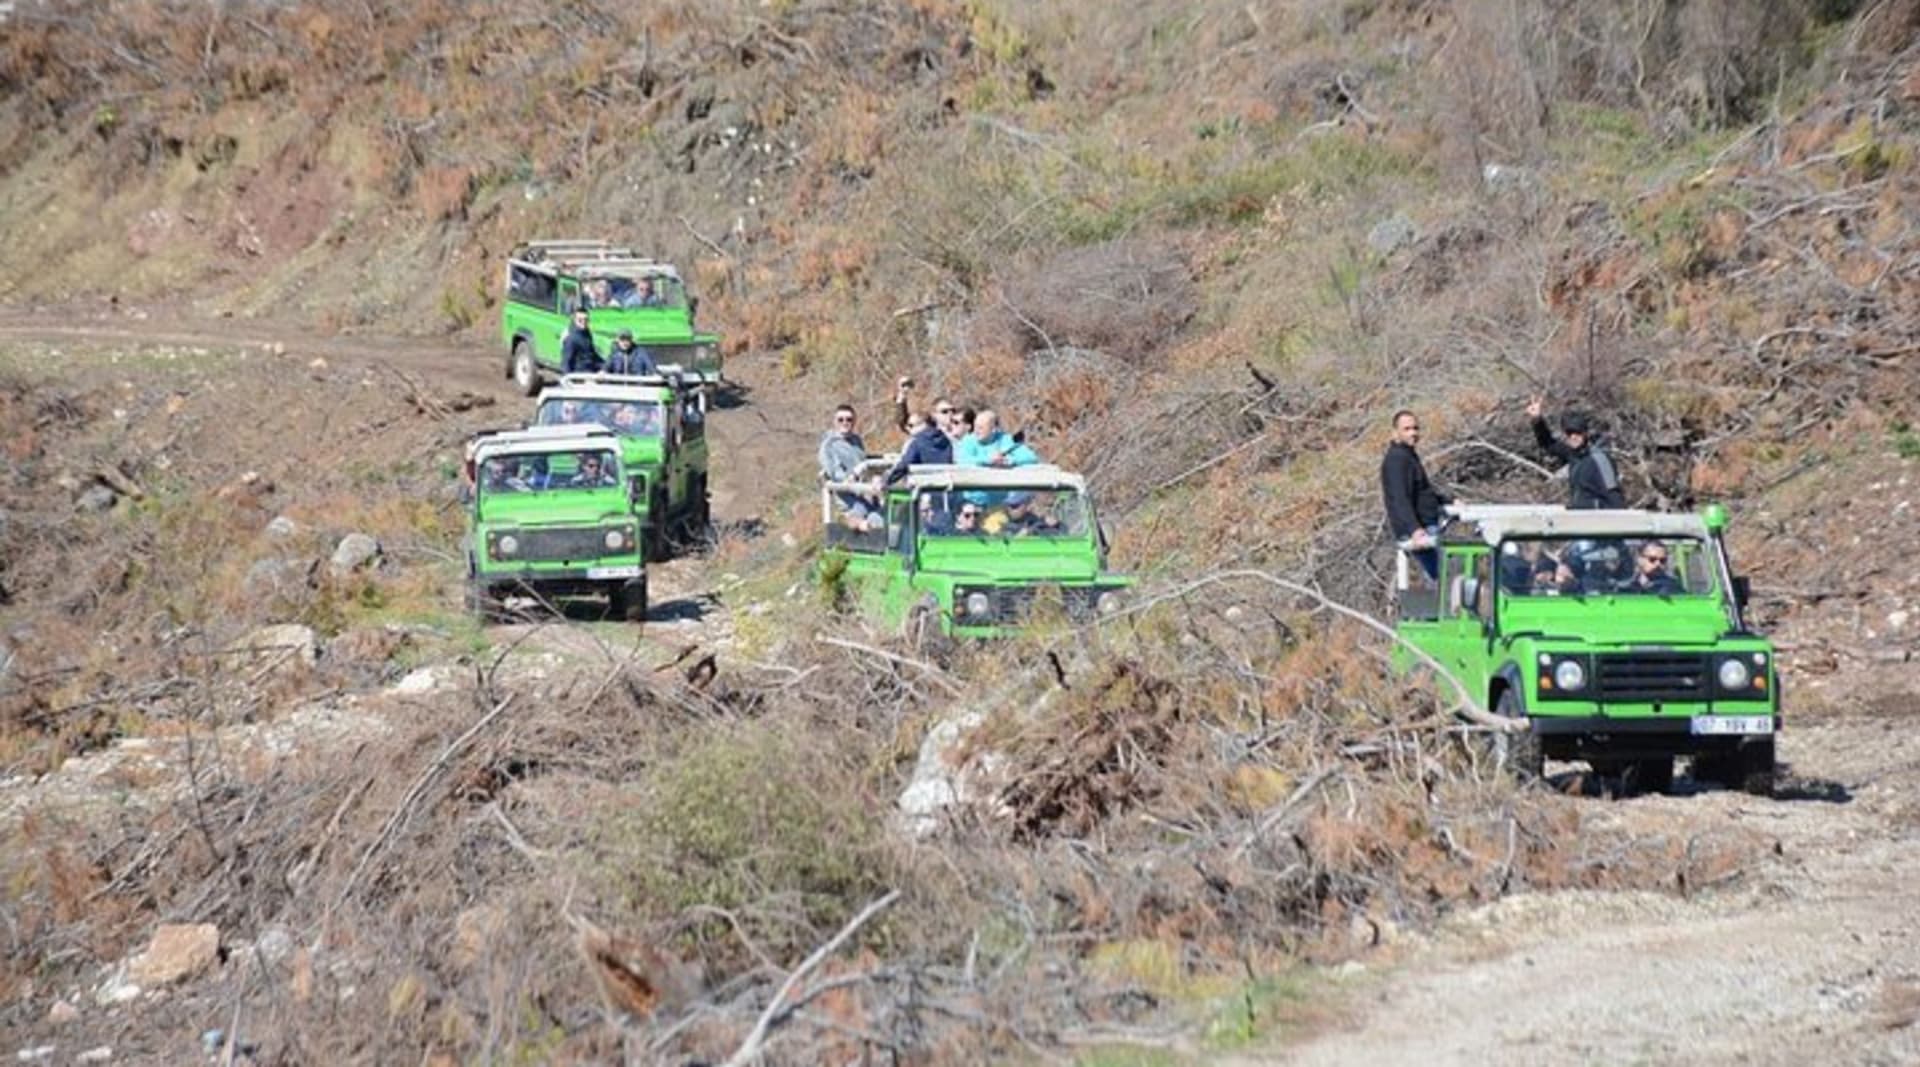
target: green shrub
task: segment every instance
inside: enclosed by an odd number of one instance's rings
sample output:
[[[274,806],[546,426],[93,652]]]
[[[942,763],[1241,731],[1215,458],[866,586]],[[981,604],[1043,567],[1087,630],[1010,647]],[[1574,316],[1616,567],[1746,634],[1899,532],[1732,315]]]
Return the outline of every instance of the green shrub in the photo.
[[[620,819],[620,857],[613,863],[637,910],[656,914],[680,912],[697,904],[737,910],[778,897],[787,903],[778,910],[798,913],[820,928],[836,925],[891,883],[883,828],[869,810],[853,771],[797,733],[754,724],[712,734],[669,760],[653,776],[636,807]]]

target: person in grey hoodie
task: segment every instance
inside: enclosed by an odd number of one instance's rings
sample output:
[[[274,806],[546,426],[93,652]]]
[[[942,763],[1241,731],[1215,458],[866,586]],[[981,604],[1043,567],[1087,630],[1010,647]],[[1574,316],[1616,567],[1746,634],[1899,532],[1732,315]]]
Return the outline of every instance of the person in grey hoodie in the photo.
[[[822,481],[847,482],[853,480],[858,467],[867,457],[865,445],[857,429],[857,416],[851,405],[841,404],[833,412],[833,427],[824,434],[819,447],[818,456]],[[835,498],[848,525],[861,530],[879,529],[883,523],[879,510],[872,502],[851,492],[837,492]]]

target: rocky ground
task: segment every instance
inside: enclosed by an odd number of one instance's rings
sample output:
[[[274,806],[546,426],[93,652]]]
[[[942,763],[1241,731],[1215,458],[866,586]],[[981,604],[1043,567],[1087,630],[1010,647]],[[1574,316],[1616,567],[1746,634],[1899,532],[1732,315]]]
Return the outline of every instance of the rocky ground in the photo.
[[[1330,971],[1311,1026],[1282,1032],[1277,1046],[1231,1063],[1796,1063],[1819,1058],[1894,1065],[1920,1058],[1920,848],[1920,735],[1912,731],[1920,669],[1887,656],[1833,655],[1855,643],[1841,604],[1828,617],[1788,599],[1776,611],[1797,640],[1820,653],[1806,669],[1788,662],[1789,723],[1781,754],[1791,770],[1772,799],[1681,785],[1674,796],[1586,798],[1592,826],[1688,852],[1737,836],[1742,859],[1664,893],[1585,891],[1518,895],[1449,919],[1433,930],[1387,930],[1381,945]],[[68,760],[50,775],[16,774],[0,782],[0,829],[52,812],[113,824],[185,802],[209,753],[260,781],[284,761],[341,759],[427,709],[472,701],[478,672],[496,670],[504,686],[558,701],[594,685],[610,665],[636,661],[662,671],[733,642],[739,577],[728,569],[725,542],[777,536],[780,485],[808,461],[817,407],[746,366],[739,402],[713,420],[720,547],[657,568],[648,623],[640,633],[614,625],[515,624],[487,628],[487,649],[388,669],[378,684],[329,687],[253,720],[228,722],[209,733],[150,732]],[[326,368],[334,390],[410,380],[434,395],[490,398],[467,417],[494,425],[516,406],[490,352],[400,339],[331,337],[309,340],[258,322],[169,320],[160,312],[109,311],[91,317],[17,311],[0,316],[0,337],[28,344],[152,345],[256,352],[256,367]],[[289,931],[206,931],[182,922],[127,950],[88,985],[55,991],[53,1006],[13,1042],[23,1062],[61,1062],[125,1042],[131,1003],[215,965],[207,938],[228,958],[236,951],[290,952]],[[328,641],[303,628],[280,626],[250,637],[263,679],[328,660]],[[1563,768],[1555,787],[1576,793],[1590,788],[1576,768]],[[283,503],[296,503],[303,491],[281,474]],[[405,441],[420,430],[410,421],[383,431]],[[208,1049],[222,1047],[210,1016]],[[405,371],[406,379],[380,377],[383,367]]]

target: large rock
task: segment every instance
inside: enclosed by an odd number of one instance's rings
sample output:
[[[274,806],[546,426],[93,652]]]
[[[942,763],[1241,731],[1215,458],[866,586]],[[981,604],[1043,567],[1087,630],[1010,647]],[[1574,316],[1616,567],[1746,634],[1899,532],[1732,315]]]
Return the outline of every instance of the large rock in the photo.
[[[318,660],[320,647],[318,638],[313,628],[300,624],[279,624],[260,628],[249,634],[239,647],[254,652],[256,657],[272,660],[284,657],[286,661],[312,666]]]
[[[285,515],[278,515],[266,525],[265,530],[268,537],[277,540],[284,540],[292,537],[299,532],[299,525],[291,518]]]
[[[907,835],[921,839],[940,829],[946,809],[982,800],[994,794],[992,783],[1005,761],[1004,755],[991,751],[975,753],[963,760],[963,747],[967,737],[985,721],[982,712],[964,710],[933,725],[923,740],[912,779],[897,801],[899,828]]]
[[[355,532],[347,535],[340,540],[329,562],[330,571],[337,577],[344,577],[358,570],[375,565],[381,556],[381,547],[375,538],[363,533]]]
[[[119,498],[113,490],[105,485],[95,484],[82,491],[75,502],[75,508],[83,512],[97,513],[111,510]]]
[[[128,976],[132,981],[148,987],[171,984],[193,977],[217,962],[220,937],[218,928],[211,924],[164,924],[157,928],[148,948],[128,962]]]
[[[1418,231],[1413,221],[1403,214],[1396,214],[1376,224],[1369,232],[1367,242],[1370,248],[1379,255],[1386,256],[1415,242],[1418,237]]]
[[[258,560],[249,568],[242,580],[243,591],[250,597],[257,599],[276,597],[293,597],[307,586],[312,567],[310,563],[291,559],[269,557]]]

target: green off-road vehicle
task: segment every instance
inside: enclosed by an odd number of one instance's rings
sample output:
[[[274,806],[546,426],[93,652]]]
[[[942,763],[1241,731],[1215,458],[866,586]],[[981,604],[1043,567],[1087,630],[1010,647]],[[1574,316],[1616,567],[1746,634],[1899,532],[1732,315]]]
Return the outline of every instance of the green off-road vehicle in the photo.
[[[707,398],[704,388],[687,383],[677,375],[631,376],[598,374],[569,376],[541,392],[533,421],[536,426],[600,425],[620,437],[623,469],[648,561],[665,560],[674,541],[689,542],[703,536],[710,519],[708,487],[708,445],[705,433]]]
[[[506,372],[525,396],[535,396],[545,378],[559,376],[562,346],[574,310],[585,307],[598,352],[604,359],[621,329],[632,330],[636,344],[646,349],[658,368],[675,367],[687,380],[719,386],[722,368],[717,335],[697,332],[694,322],[699,300],[689,295],[675,267],[594,239],[534,241],[512,250],[507,266],[500,333],[507,352]]]
[[[622,457],[624,442],[611,431],[596,425],[572,425],[481,433],[468,444],[471,497],[468,543],[467,608],[488,622],[497,618],[508,595],[530,596],[549,602],[560,596],[606,595],[613,614],[633,622],[645,618],[648,582]]]
[[[1747,583],[1731,570],[1725,539],[1726,513],[1716,505],[1699,514],[1495,505],[1448,508],[1453,524],[1441,539],[1439,577],[1433,581],[1404,550],[1397,561],[1398,633],[1429,655],[1500,716],[1525,720],[1528,729],[1497,736],[1492,748],[1523,778],[1541,775],[1544,758],[1586,760],[1599,774],[1627,774],[1641,789],[1664,790],[1671,784],[1676,756],[1692,757],[1693,777],[1766,793],[1772,789],[1780,714],[1779,687],[1772,645],[1743,620]]]
[[[882,477],[894,461],[884,457],[864,464],[851,482],[823,484],[821,497],[827,549],[821,572],[864,610],[917,641],[937,632],[951,636],[984,637],[1014,633],[1050,616],[1075,624],[1119,608],[1132,579],[1106,572],[1104,542],[1083,478],[1049,465],[1007,469],[952,466],[914,466],[905,477],[875,494],[872,479]]]

